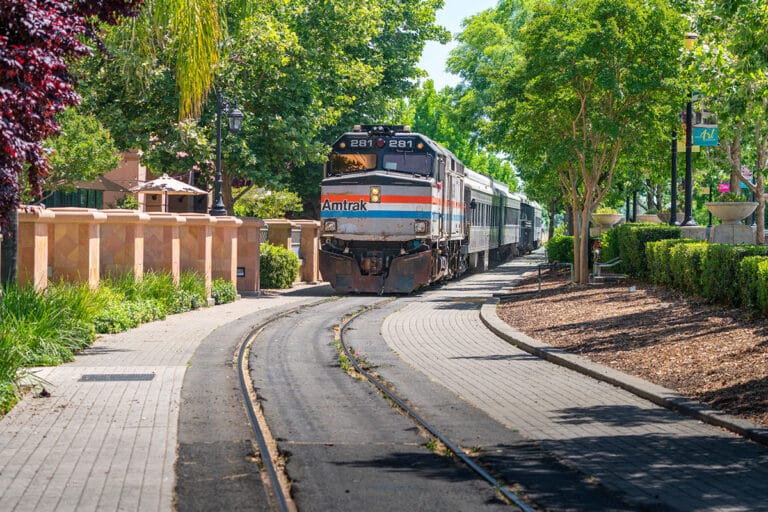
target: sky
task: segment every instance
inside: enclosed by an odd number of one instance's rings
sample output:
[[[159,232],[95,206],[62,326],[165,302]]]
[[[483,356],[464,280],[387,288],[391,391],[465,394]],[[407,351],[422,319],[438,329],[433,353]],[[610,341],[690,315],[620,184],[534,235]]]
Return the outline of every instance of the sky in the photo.
[[[430,78],[434,80],[436,89],[439,90],[446,86],[456,86],[461,78],[445,71],[446,62],[450,52],[458,44],[454,39],[445,46],[435,42],[427,42],[419,66],[429,73]],[[445,0],[445,6],[436,13],[436,23],[443,26],[454,36],[461,31],[461,23],[463,19],[497,5],[498,0]]]

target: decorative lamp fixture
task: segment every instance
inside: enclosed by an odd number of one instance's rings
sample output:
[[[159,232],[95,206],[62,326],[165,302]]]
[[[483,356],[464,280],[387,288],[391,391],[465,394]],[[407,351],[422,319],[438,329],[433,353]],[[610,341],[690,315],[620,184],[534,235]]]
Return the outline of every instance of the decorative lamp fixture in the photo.
[[[226,111],[229,130],[233,133],[237,133],[241,130],[244,114],[237,108],[232,108],[225,102],[220,89],[216,89],[216,96],[217,101],[216,110],[216,171],[214,195],[214,202],[209,215],[218,216],[228,215],[223,202],[222,189],[221,148],[221,114]]]
[[[230,131],[234,133],[239,133],[242,128],[242,122],[245,115],[237,108],[233,108],[227,115],[228,119],[228,123]]]

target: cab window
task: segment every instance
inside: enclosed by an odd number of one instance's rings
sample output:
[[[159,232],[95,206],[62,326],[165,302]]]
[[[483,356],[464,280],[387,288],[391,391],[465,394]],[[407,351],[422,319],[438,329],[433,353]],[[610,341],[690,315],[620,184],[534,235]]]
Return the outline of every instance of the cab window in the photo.
[[[333,153],[331,159],[330,174],[342,174],[372,170],[376,168],[376,154],[353,153],[347,154]]]
[[[432,159],[431,155],[423,154],[388,153],[383,155],[383,169],[389,170],[424,175],[432,175]]]

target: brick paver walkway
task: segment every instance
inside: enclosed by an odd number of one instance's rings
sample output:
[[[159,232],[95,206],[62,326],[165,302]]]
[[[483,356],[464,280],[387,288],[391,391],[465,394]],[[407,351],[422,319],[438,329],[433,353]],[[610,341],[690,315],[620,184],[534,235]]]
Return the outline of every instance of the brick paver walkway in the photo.
[[[281,310],[309,299],[299,296],[279,295],[259,298],[244,298],[233,303],[170,316],[165,321],[148,323],[124,333],[103,336],[89,349],[78,355],[75,362],[36,371],[51,394],[49,398],[26,398],[0,421],[0,511],[48,511],[172,510],[180,391],[186,368],[198,344],[216,328],[258,311]]]
[[[664,503],[679,510],[730,510],[749,511],[768,510],[768,449],[734,435],[662,408],[618,388],[544,361],[517,349],[489,331],[480,320],[480,305],[508,276],[519,272],[501,269],[496,272],[476,275],[402,307],[384,321],[382,333],[387,342],[404,360],[504,424],[539,442],[560,459],[640,503]],[[504,266],[509,269],[523,265],[520,259]]]

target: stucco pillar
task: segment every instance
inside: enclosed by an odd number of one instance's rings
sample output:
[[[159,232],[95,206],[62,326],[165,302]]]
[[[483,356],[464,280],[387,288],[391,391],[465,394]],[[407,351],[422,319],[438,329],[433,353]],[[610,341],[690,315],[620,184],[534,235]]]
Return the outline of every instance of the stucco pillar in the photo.
[[[19,223],[18,258],[18,282],[21,287],[30,284],[38,291],[44,290],[48,284],[48,263],[49,253],[48,232],[50,223],[54,222],[55,214],[52,210],[39,209],[19,209],[18,213]]]
[[[212,263],[213,267],[213,279],[221,278],[225,280],[230,281],[236,286],[237,282],[238,229],[244,222],[237,218],[229,216],[216,217],[217,221],[214,228],[213,243],[213,259]]]
[[[181,272],[193,271],[204,277],[206,297],[211,299],[212,283],[212,257],[213,231],[218,218],[205,214],[185,213],[181,214],[186,220],[186,224],[181,230]]]
[[[130,272],[136,281],[142,280],[144,272],[144,226],[150,219],[149,215],[135,210],[116,209],[114,210],[103,210],[107,217],[106,223],[102,225],[101,234],[101,272],[102,276],[112,275],[116,277]]]
[[[150,218],[144,229],[144,263],[145,271],[168,272],[172,275],[173,282],[178,285],[180,281],[180,227],[186,223],[186,218],[177,214],[160,212],[147,213]]]
[[[319,241],[320,222],[312,220],[297,220],[293,222],[299,225],[301,229],[301,241],[300,252],[302,260],[302,264],[300,274],[302,281],[315,284],[319,279],[318,255]]]
[[[243,224],[238,230],[237,259],[237,268],[238,272],[237,281],[237,289],[239,293],[260,293],[260,231],[265,225],[264,220],[253,218],[242,218]]]

